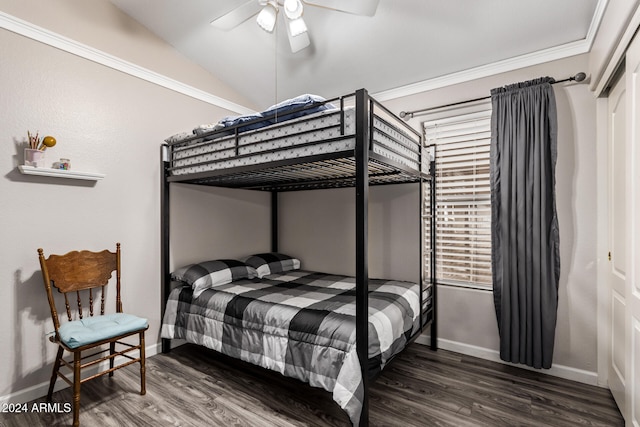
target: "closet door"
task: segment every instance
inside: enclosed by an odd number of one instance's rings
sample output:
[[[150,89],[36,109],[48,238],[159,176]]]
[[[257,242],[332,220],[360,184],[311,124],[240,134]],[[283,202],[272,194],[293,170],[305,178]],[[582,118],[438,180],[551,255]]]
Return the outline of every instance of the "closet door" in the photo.
[[[626,50],[624,76],[612,87],[608,101],[608,142],[609,240],[609,252],[610,335],[609,386],[628,426],[640,426],[640,38],[635,38]]]
[[[626,149],[626,182],[627,208],[626,212],[628,237],[627,252],[627,283],[626,291],[627,315],[626,319],[627,333],[627,352],[626,356],[627,376],[626,390],[627,396],[626,406],[627,406],[626,418],[627,425],[640,426],[640,420],[640,116],[640,38],[636,36],[629,48],[626,55],[626,84],[628,91],[628,133]]]
[[[626,176],[625,172],[626,166],[625,150],[626,146],[626,83],[624,75],[615,85],[610,92],[608,102],[608,115],[609,193],[609,261],[610,307],[611,319],[610,328],[609,386],[621,412],[625,415],[626,403],[626,393],[625,389],[627,369],[626,356],[627,352],[626,339],[626,313],[627,309],[626,294],[626,202],[625,187]]]

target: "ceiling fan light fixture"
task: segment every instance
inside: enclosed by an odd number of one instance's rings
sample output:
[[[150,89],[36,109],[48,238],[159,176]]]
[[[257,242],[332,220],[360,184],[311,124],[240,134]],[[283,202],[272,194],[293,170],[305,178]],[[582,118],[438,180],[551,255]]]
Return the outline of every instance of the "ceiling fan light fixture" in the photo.
[[[256,19],[256,21],[261,28],[266,31],[270,33],[274,30],[276,22],[277,14],[277,10],[275,6],[269,1],[260,11]]]
[[[308,29],[307,28],[306,24],[302,18],[298,18],[292,20],[288,21],[289,31],[292,36],[297,36],[303,33],[306,33]]]
[[[290,23],[287,23],[286,27],[288,39],[289,41],[292,53],[295,53],[309,46],[310,42],[309,35],[307,31],[300,32],[296,35],[293,35],[291,25],[287,25]]]
[[[284,0],[284,8],[286,16],[291,20],[300,19],[303,13],[303,6],[300,0]]]

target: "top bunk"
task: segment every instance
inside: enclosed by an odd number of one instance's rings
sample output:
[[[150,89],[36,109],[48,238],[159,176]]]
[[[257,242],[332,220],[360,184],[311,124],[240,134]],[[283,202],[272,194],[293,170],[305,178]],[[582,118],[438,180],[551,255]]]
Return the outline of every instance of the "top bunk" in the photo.
[[[354,187],[360,170],[366,170],[369,185],[408,183],[429,179],[430,154],[424,153],[420,134],[370,96],[363,88],[356,92],[328,100],[312,95],[304,95],[279,103],[260,113],[244,116],[226,118],[215,124],[202,126],[190,132],[169,137],[163,147],[163,158],[166,182],[173,182],[268,191],[285,191]],[[359,162],[366,164],[366,169],[357,167]]]

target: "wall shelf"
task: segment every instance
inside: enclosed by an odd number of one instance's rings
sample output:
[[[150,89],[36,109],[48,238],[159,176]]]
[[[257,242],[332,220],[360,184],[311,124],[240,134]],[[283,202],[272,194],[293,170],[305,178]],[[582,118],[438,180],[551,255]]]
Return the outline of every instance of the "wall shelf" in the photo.
[[[83,172],[72,170],[63,170],[48,168],[41,168],[23,165],[19,165],[18,168],[22,174],[31,175],[35,175],[51,177],[64,178],[95,181],[103,179],[105,176],[104,174]]]

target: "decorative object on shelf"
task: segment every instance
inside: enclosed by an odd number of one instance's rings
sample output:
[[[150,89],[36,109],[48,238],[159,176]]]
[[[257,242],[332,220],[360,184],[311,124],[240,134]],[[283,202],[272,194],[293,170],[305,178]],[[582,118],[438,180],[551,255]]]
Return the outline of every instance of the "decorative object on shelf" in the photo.
[[[25,148],[24,155],[24,162],[26,166],[39,167],[44,167],[45,157],[45,153],[40,150],[28,148]]]
[[[71,168],[71,164],[69,159],[64,158],[60,158],[60,161],[58,162],[53,163],[52,169],[66,170],[70,170]]]
[[[55,146],[56,142],[55,138],[51,136],[45,136],[40,142],[39,131],[33,136],[30,131],[27,131],[28,137],[28,148],[25,148],[24,157],[25,166],[40,167],[45,167],[45,152],[46,148]]]
[[[45,136],[42,141],[38,148],[39,150],[44,151],[46,148],[55,146],[56,144],[56,140],[54,137],[50,136]]]
[[[36,132],[35,136],[31,135],[30,131],[27,131],[28,137],[28,141],[29,149],[38,149],[39,141],[39,132]]]
[[[34,136],[28,130],[28,146],[25,150],[24,159],[24,165],[18,165],[19,172],[25,175],[36,175],[49,177],[66,178],[95,181],[103,179],[105,174],[74,171],[71,171],[71,163],[69,158],[62,158],[58,161],[53,163],[50,168],[45,167],[45,150],[55,146],[57,141],[53,136],[45,136],[40,140],[38,131]]]

